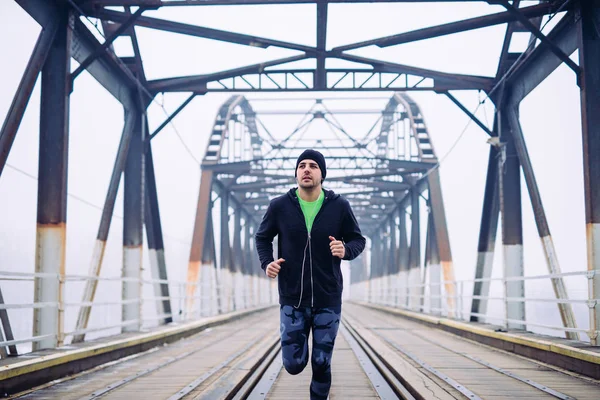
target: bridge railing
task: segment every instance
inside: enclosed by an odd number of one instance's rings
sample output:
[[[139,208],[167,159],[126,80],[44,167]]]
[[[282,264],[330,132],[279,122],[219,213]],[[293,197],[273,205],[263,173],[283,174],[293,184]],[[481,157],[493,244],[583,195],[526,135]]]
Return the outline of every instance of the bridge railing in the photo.
[[[244,275],[237,278],[237,282],[231,279],[220,284],[216,282],[198,282],[192,298],[188,297],[186,289],[189,285],[186,281],[119,277],[99,277],[73,274],[65,275],[45,273],[31,273],[11,271],[0,271],[0,283],[11,283],[3,286],[4,302],[0,302],[0,312],[3,318],[2,325],[5,337],[0,337],[0,349],[18,346],[19,354],[31,351],[33,343],[40,342],[46,339],[55,339],[59,345],[71,342],[76,335],[88,335],[85,339],[90,339],[119,334],[122,327],[136,326],[138,330],[145,330],[165,323],[169,318],[174,322],[182,322],[232,311],[273,303],[277,299],[273,292],[273,284],[264,279]],[[16,300],[29,299],[33,298],[35,279],[53,279],[62,284],[63,291],[60,302],[10,302]],[[33,309],[53,308],[63,322],[58,325],[55,332],[45,335],[31,336],[34,317]],[[96,296],[96,300],[92,302],[74,301],[81,298],[83,285],[91,279],[119,286],[105,287],[99,286],[97,292],[108,290],[112,295]],[[113,293],[120,293],[122,282],[139,282],[142,287],[140,297],[124,300]],[[121,321],[122,306],[128,304],[140,304],[143,318]],[[77,314],[82,307],[91,307],[95,310],[89,324],[86,328],[77,327]],[[154,290],[156,284],[165,284],[169,286],[169,296],[156,296]],[[171,313],[160,313],[156,303],[169,301],[171,308]],[[195,305],[190,310],[186,307],[190,304]],[[10,325],[8,331],[6,325],[7,321]]]
[[[599,270],[594,270],[520,277],[505,277],[460,280],[436,282],[412,283],[408,273],[415,275],[418,271],[397,274],[352,284],[350,297],[356,300],[393,307],[435,316],[440,316],[467,321],[477,321],[498,325],[500,329],[509,330],[519,326],[523,329],[538,328],[539,332],[557,336],[565,332],[574,332],[586,335],[581,340],[587,340],[591,337],[597,336],[600,332],[589,328],[595,326],[594,314],[595,306],[600,300],[593,298],[592,281]],[[507,282],[536,282],[566,277],[584,277],[587,281],[587,285],[577,285],[577,287],[585,287],[587,292],[585,298],[562,299],[547,297],[512,297],[503,295]],[[534,303],[566,304],[578,306],[575,313],[577,320],[582,327],[569,327],[543,322],[560,319],[559,307],[549,310],[546,306],[543,313],[532,313],[523,320],[507,318],[507,310],[510,304],[523,303],[528,305],[528,312],[536,309]],[[473,295],[473,287],[477,283],[490,285],[489,295]],[[479,309],[485,312],[474,312],[472,308],[473,301],[480,301]],[[449,286],[454,286],[454,296],[449,296],[445,289]]]

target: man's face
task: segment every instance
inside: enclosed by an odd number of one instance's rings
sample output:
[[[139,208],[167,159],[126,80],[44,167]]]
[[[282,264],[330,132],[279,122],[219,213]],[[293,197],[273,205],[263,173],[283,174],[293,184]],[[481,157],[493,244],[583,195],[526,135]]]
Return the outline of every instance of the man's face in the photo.
[[[300,162],[297,169],[296,173],[297,177],[296,177],[299,187],[306,189],[310,189],[321,185],[322,180],[322,176],[321,171],[315,160],[305,159]]]

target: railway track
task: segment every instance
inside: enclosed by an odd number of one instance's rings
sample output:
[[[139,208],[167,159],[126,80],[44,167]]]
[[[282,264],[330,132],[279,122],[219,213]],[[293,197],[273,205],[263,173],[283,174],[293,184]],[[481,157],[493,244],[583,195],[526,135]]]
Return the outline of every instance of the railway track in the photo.
[[[587,399],[600,398],[600,386],[597,381],[566,373],[529,360],[515,360],[515,356],[404,320],[385,313],[350,304],[346,308],[336,343],[332,367],[333,383],[329,398],[429,399],[433,397],[443,399],[463,398],[476,400],[503,394],[510,397],[517,393],[529,398]],[[30,399],[58,398],[67,400],[122,399],[205,399],[242,400],[307,398],[310,378],[310,363],[302,374],[293,377],[285,372],[282,365],[278,330],[278,313],[270,310],[209,329],[181,341],[98,367],[90,371],[47,384],[12,397]],[[491,391],[482,380],[505,386],[500,392]]]

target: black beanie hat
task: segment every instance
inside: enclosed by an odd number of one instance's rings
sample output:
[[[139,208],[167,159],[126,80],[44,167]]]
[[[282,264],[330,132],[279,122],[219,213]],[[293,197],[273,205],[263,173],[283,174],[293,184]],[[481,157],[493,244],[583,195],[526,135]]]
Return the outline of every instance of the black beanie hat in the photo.
[[[326,163],[323,154],[315,150],[309,149],[303,152],[298,158],[296,163],[295,174],[295,178],[297,175],[297,169],[299,164],[302,160],[309,159],[315,161],[318,165],[320,169],[322,174],[322,178],[325,179],[326,175]]]

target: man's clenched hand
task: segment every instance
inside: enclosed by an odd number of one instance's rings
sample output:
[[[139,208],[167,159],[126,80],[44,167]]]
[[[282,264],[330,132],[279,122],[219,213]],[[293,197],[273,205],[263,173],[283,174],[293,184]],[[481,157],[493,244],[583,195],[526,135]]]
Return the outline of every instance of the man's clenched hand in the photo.
[[[275,261],[274,261],[267,265],[266,270],[266,275],[272,279],[276,278],[279,273],[281,268],[281,264],[286,261],[282,258],[279,259]]]
[[[342,241],[336,240],[333,236],[329,236],[330,242],[330,249],[333,256],[337,256],[342,260],[345,255],[345,247]]]

